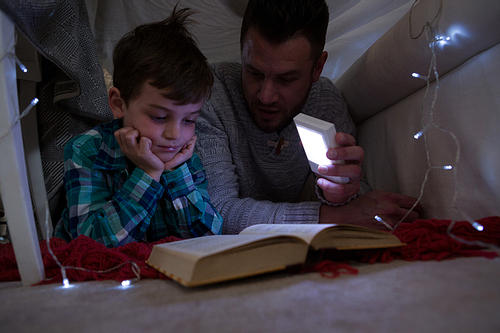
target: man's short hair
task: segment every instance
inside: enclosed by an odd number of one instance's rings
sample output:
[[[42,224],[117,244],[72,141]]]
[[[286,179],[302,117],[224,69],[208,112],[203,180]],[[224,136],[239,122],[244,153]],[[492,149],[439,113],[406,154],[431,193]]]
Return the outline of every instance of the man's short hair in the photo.
[[[328,7],[325,0],[249,0],[243,19],[240,37],[240,46],[242,49],[245,36],[250,28],[256,28],[259,33],[269,42],[274,43],[282,43],[293,37],[299,36],[303,36],[310,42],[312,51],[311,57],[316,63],[324,49],[325,42],[329,19],[329,14]]]
[[[148,82],[154,87],[167,90],[166,97],[175,101],[180,105],[196,103],[210,96],[213,83],[213,75],[206,58],[198,48],[195,37],[187,30],[186,25],[192,21],[188,18],[193,12],[188,8],[178,10],[176,5],[170,16],[163,21],[145,24],[137,27],[122,37],[115,47],[113,55],[113,85],[120,90],[120,95],[127,104],[141,93],[143,84]]]

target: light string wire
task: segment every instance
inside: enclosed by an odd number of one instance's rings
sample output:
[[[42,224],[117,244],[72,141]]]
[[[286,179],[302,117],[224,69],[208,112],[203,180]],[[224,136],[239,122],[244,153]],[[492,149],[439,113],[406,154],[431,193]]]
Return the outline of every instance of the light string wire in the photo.
[[[62,282],[64,287],[70,287],[70,283],[67,277],[66,270],[70,269],[77,270],[99,274],[105,274],[117,269],[125,265],[130,263],[132,271],[136,277],[129,280],[123,280],[121,283],[122,286],[126,287],[140,280],[140,268],[136,262],[129,260],[121,263],[115,266],[105,270],[97,270],[87,269],[82,267],[70,266],[63,266],[57,258],[53,252],[50,246],[50,236],[51,238],[49,227],[49,208],[48,202],[49,201],[45,200],[45,217],[46,237],[46,241],[47,249],[50,254],[55,262],[59,267],[61,271],[62,278]],[[46,279],[47,282],[54,278]]]
[[[5,138],[10,134],[15,126],[20,122],[22,118],[29,114],[30,110],[37,104],[39,100],[35,97],[31,102],[22,112],[15,115],[13,120],[8,128],[0,137],[0,143],[2,143]],[[26,73],[28,71],[26,67],[18,58],[15,53],[15,47],[17,43],[17,34],[14,34],[14,42],[10,49],[6,53],[2,55],[0,59],[0,63],[6,59],[9,58],[15,61],[22,71]],[[13,100],[12,103],[13,105],[17,105],[17,102]]]
[[[69,269],[79,270],[89,272],[100,274],[106,274],[127,264],[131,264],[132,271],[136,277],[130,280],[125,280],[121,282],[121,285],[125,287],[140,280],[140,268],[136,262],[132,261],[126,261],[106,270],[96,270],[86,269],[82,267],[67,266],[63,266],[57,258],[50,246],[50,238],[51,238],[49,226],[49,208],[48,201],[45,199],[45,213],[46,239],[47,249],[50,254],[56,263],[60,267],[64,287],[70,287],[69,279],[67,277],[66,270]],[[36,97],[31,102],[21,113],[17,113],[7,130],[0,137],[0,145],[6,137],[11,133],[13,129],[30,111],[39,101]],[[17,43],[17,34],[14,34],[14,42],[11,48],[4,54],[0,57],[0,63],[6,59],[9,58],[15,61],[21,70],[26,73],[28,70],[24,64],[19,60],[15,53],[15,47]],[[14,101],[12,101],[14,106],[18,104]],[[54,278],[46,279],[47,282]]]
[[[433,27],[433,24],[438,21],[442,13],[442,0],[440,2],[439,8],[434,18],[425,24],[417,35],[413,35],[412,20],[413,9],[421,1],[415,0],[410,10],[409,17],[409,30],[410,38],[415,39],[420,38],[424,33],[431,52],[431,59],[428,71],[427,76],[423,76],[417,73],[412,74],[413,77],[422,79],[426,81],[426,88],[420,108],[422,129],[418,133],[414,135],[415,140],[423,136],[428,169],[427,167],[421,187],[419,196],[416,202],[398,222],[394,227],[388,228],[394,231],[406,218],[415,208],[422,199],[429,172],[434,169],[440,169],[449,171],[453,171],[454,189],[454,193],[452,201],[452,206],[455,212],[460,215],[478,231],[482,231],[484,228],[479,222],[475,221],[464,212],[458,209],[457,203],[458,195],[458,184],[457,167],[460,160],[460,153],[461,149],[459,140],[454,133],[434,122],[434,109],[437,98],[440,85],[439,75],[437,69],[437,62],[436,45],[441,42],[449,41],[450,37],[443,37],[438,34]],[[426,131],[432,127],[448,134],[453,140],[456,147],[455,159],[452,165],[437,166],[432,165]],[[447,229],[447,234],[452,238],[467,245],[475,245],[488,248],[494,250],[499,250],[498,246],[480,241],[468,241],[452,233],[452,230],[457,221],[452,219]],[[426,124],[424,114],[425,104],[430,90],[432,74],[434,77],[434,93],[428,114],[429,120]],[[377,215],[375,219],[385,224],[383,220]]]

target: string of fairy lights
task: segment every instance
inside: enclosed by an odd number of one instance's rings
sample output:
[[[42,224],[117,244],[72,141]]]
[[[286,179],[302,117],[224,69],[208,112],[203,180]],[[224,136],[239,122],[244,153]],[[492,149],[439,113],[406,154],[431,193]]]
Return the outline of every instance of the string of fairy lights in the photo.
[[[415,72],[410,75],[415,78],[424,80],[426,83],[426,88],[420,108],[422,129],[413,136],[415,140],[423,139],[425,148],[427,166],[418,199],[408,212],[402,217],[394,227],[390,227],[381,217],[375,216],[376,220],[386,225],[389,229],[394,230],[399,226],[414,209],[422,199],[429,174],[432,170],[439,169],[453,172],[454,188],[454,192],[452,200],[452,206],[455,212],[462,217],[468,222],[478,231],[484,231],[484,226],[479,223],[458,208],[457,204],[458,194],[458,182],[457,171],[461,153],[460,143],[457,137],[453,132],[438,124],[434,120],[435,105],[440,87],[440,81],[439,74],[437,70],[437,47],[442,46],[451,41],[451,37],[440,35],[436,29],[437,24],[442,13],[443,0],[440,0],[439,7],[435,16],[430,22],[426,22],[418,34],[414,35],[412,24],[412,15],[415,7],[421,0],[415,0],[411,7],[409,14],[409,34],[411,39],[418,39],[424,34],[431,52],[431,58],[427,74],[423,75]],[[456,149],[454,161],[450,164],[442,165],[433,165],[432,162],[426,132],[433,128],[449,135],[452,139],[455,145]],[[477,245],[493,249],[498,249],[497,245],[476,241],[467,241],[453,234],[452,230],[457,221],[452,219],[447,229],[447,233],[451,238],[468,245]],[[431,90],[431,84],[434,77],[433,92],[430,106],[426,111],[425,104]],[[427,112],[428,121],[424,120]]]
[[[105,274],[115,270],[127,264],[131,264],[132,271],[136,278],[123,280],[120,286],[127,287],[136,282],[140,280],[140,268],[136,262],[132,261],[126,261],[119,264],[106,270],[95,270],[87,269],[80,267],[70,266],[66,266],[62,265],[53,252],[50,246],[50,238],[51,238],[49,226],[49,214],[48,203],[46,200],[45,205],[46,208],[45,213],[45,226],[47,231],[46,238],[46,242],[48,251],[51,255],[55,262],[59,267],[61,271],[63,287],[66,288],[70,288],[71,286],[65,270],[71,269],[100,274]]]
[[[15,115],[14,119],[9,127],[0,137],[0,144],[19,122],[23,118],[30,112],[30,110],[40,101],[35,97],[26,108],[20,113]],[[14,42],[12,46],[0,59],[0,63],[7,58],[11,59],[18,65],[22,72],[26,73],[28,70],[26,66],[19,60],[14,51],[17,41],[16,34],[14,37]],[[17,105],[17,102],[12,104]]]

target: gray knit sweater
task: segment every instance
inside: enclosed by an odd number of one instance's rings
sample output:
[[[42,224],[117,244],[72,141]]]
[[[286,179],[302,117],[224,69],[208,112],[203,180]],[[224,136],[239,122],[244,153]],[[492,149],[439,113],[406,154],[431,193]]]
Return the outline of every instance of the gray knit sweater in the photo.
[[[320,203],[316,197],[314,201],[305,201],[301,196],[311,171],[293,122],[279,133],[264,133],[255,126],[249,114],[247,105],[242,94],[241,79],[241,63],[219,63],[213,65],[215,81],[211,98],[203,106],[202,113],[197,122],[197,131],[198,140],[195,148],[206,169],[210,199],[224,219],[223,234],[235,234],[250,225],[260,223],[318,223]],[[346,104],[339,92],[330,80],[323,77],[313,85],[308,99],[301,112],[334,123],[338,132],[344,132],[355,136],[355,126],[347,110]],[[283,138],[285,144],[277,155],[276,143]],[[307,182],[308,186],[314,186],[314,182]]]

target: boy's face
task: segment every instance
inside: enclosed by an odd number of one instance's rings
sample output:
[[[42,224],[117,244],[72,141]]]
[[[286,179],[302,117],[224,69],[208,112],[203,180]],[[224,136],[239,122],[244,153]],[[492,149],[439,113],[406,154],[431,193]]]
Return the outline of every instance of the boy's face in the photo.
[[[113,111],[116,118],[123,118],[123,127],[132,127],[139,131],[141,137],[145,136],[152,141],[151,152],[158,156],[162,162],[166,163],[172,159],[194,135],[195,129],[195,123],[199,115],[204,101],[195,104],[179,105],[175,104],[175,101],[169,99],[163,94],[166,90],[160,90],[152,86],[148,83],[145,83],[141,92],[138,97],[129,102],[128,106],[123,103],[121,109],[121,113]]]

